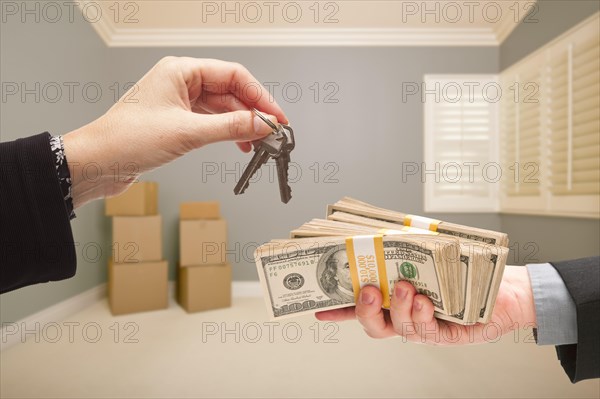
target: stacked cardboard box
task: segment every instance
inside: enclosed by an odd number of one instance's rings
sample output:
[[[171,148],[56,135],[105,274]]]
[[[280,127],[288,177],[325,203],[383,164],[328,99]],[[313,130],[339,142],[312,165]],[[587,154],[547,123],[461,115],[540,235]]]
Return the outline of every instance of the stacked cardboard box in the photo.
[[[108,285],[109,306],[114,315],[167,308],[168,304],[168,263],[162,258],[162,220],[158,212],[158,184],[153,182],[136,182],[122,195],[106,199],[105,215],[112,216],[112,256],[109,262]]]
[[[180,204],[180,264],[178,276],[177,300],[186,311],[191,312],[227,307],[231,306],[231,266],[226,261],[227,225],[225,220],[220,217],[219,206],[218,202],[190,202]]]

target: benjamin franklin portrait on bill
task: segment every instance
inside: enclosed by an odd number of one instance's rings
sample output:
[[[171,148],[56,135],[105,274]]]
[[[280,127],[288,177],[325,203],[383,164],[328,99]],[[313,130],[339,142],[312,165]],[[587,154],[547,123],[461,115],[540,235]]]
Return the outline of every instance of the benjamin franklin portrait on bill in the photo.
[[[317,270],[319,282],[322,288],[331,299],[337,300],[343,303],[354,303],[354,296],[349,264],[347,254],[345,249],[337,249],[325,257],[324,267],[321,264]]]

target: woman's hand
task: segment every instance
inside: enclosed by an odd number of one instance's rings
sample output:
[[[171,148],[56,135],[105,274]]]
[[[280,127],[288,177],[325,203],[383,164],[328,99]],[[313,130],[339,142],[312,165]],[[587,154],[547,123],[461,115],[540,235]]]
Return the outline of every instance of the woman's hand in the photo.
[[[217,60],[188,58],[166,57],[159,62],[104,115],[91,123],[64,136],[65,153],[71,170],[73,202],[75,208],[95,199],[118,194],[126,189],[140,174],[165,164],[195,149],[211,143],[228,140],[237,142],[239,147],[246,152],[251,150],[251,141],[259,139],[270,133],[271,129],[251,112],[250,108],[254,107],[265,113],[274,122],[288,123],[286,116],[264,87],[242,65]],[[94,163],[94,168],[87,168],[90,163]],[[98,170],[102,176],[97,177]]]
[[[532,290],[526,267],[506,266],[490,324],[494,324],[494,328],[487,328],[485,324],[477,324],[470,326],[464,326],[434,318],[434,308],[432,303],[425,295],[417,294],[414,287],[409,283],[404,281],[396,283],[391,300],[391,306],[389,311],[382,309],[382,296],[377,288],[369,286],[362,289],[359,296],[359,302],[356,307],[339,309],[317,313],[317,319],[325,321],[340,321],[357,318],[371,338],[385,338],[395,336],[404,336],[408,341],[439,345],[480,343],[493,341],[514,329],[536,327],[536,321]]]

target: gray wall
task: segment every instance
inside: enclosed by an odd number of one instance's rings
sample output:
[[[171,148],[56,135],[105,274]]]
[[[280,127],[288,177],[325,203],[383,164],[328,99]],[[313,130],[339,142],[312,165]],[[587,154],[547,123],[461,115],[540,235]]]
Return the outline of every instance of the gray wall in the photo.
[[[86,123],[102,114],[111,105],[109,66],[108,51],[90,25],[78,19],[74,21],[54,24],[42,22],[36,23],[30,16],[29,23],[23,24],[17,19],[10,19],[1,25],[0,37],[1,59],[0,69],[3,93],[8,84],[25,84],[28,89],[35,88],[36,82],[40,82],[39,99],[29,94],[22,100],[20,95],[8,96],[1,103],[0,127],[1,141],[7,141],[47,131],[53,134],[63,134]],[[105,263],[106,263],[108,230],[107,221],[102,215],[103,208],[101,201],[77,210],[78,217],[71,223],[77,244],[78,272],[74,278],[60,282],[31,286],[0,296],[0,322],[13,321],[95,286],[106,280]],[[86,84],[104,89],[97,102],[92,102],[96,96],[91,89],[87,98],[83,97],[82,88]],[[70,81],[79,83],[70,102],[68,86]],[[101,248],[104,252],[99,258],[96,254],[94,248]],[[51,88],[61,87],[61,93]],[[83,247],[88,254],[83,256]]]
[[[535,14],[531,13],[530,18],[525,18],[522,23],[513,30],[500,47],[500,68],[503,70],[553,39],[593,14],[600,9],[600,2],[596,0],[537,0]]]
[[[326,204],[348,195],[393,208],[422,213],[423,193],[420,179],[412,178],[403,183],[401,177],[401,162],[422,162],[423,107],[419,98],[403,103],[401,93],[402,82],[420,82],[424,73],[495,73],[497,69],[497,49],[489,48],[452,49],[446,48],[294,48],[238,48],[216,49],[191,48],[187,49],[111,49],[114,76],[120,81],[135,80],[157,60],[167,54],[235,60],[247,66],[263,82],[277,82],[281,86],[273,90],[277,101],[284,108],[296,132],[297,145],[291,157],[303,175],[292,185],[293,199],[287,206],[280,203],[276,180],[270,180],[266,173],[241,196],[234,196],[232,191],[236,181],[236,174],[202,175],[216,166],[220,172],[244,167],[251,155],[240,153],[230,142],[201,149],[146,176],[160,182],[160,209],[165,221],[164,247],[168,258],[174,262],[177,258],[177,225],[178,203],[188,200],[218,200],[228,221],[231,254],[230,259],[234,265],[234,278],[238,280],[257,279],[251,256],[256,243],[261,243],[275,237],[286,237],[291,229],[314,217],[323,217]],[[499,228],[499,215],[451,215],[451,219],[493,228]],[[322,88],[329,81],[340,89],[335,96],[339,103],[327,103],[323,101],[328,92]],[[294,91],[290,88],[287,97],[281,92],[284,85],[300,87],[303,95],[296,100]],[[317,81],[321,87],[320,99],[315,104],[314,93],[310,88]],[[319,176],[310,168],[318,164]],[[328,182],[329,172],[334,174],[329,177],[338,182]]]
[[[512,215],[501,215],[501,230],[508,233],[511,241],[511,255],[509,259],[515,264],[520,264],[570,259],[581,257],[599,255],[600,223],[596,220],[561,217],[551,217]],[[600,1],[564,1],[538,0],[538,10],[535,16],[537,23],[521,23],[503,43],[500,48],[500,64],[502,70],[508,67],[598,11],[600,7]]]
[[[518,264],[537,263],[572,259],[599,255],[600,229],[600,222],[596,219],[578,219],[558,217],[547,217],[523,215],[509,215],[503,214],[501,218],[501,229],[509,235],[511,252],[508,259],[511,264]]]

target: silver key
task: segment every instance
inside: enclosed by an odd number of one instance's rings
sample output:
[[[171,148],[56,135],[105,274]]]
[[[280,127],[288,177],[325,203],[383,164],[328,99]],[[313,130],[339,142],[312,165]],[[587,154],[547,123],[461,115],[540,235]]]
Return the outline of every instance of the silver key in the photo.
[[[276,157],[275,156],[278,177],[278,181],[281,201],[287,204],[291,198],[291,189],[288,183],[288,172],[291,152],[295,146],[293,131],[288,125],[281,125],[287,138],[286,142],[282,146],[280,155]]]
[[[234,192],[236,195],[243,194],[249,185],[251,179],[258,169],[270,159],[271,157],[267,150],[260,145],[256,145],[254,149],[255,152],[250,162],[244,171],[240,179],[234,188]]]
[[[255,113],[264,120],[268,122],[269,126],[275,127],[273,133],[260,140],[253,142],[254,150],[254,154],[250,162],[244,171],[240,179],[234,188],[234,192],[236,195],[243,194],[249,185],[251,179],[259,168],[265,164],[268,160],[281,154],[281,146],[287,142],[287,136],[282,133],[273,123],[255,110]]]

